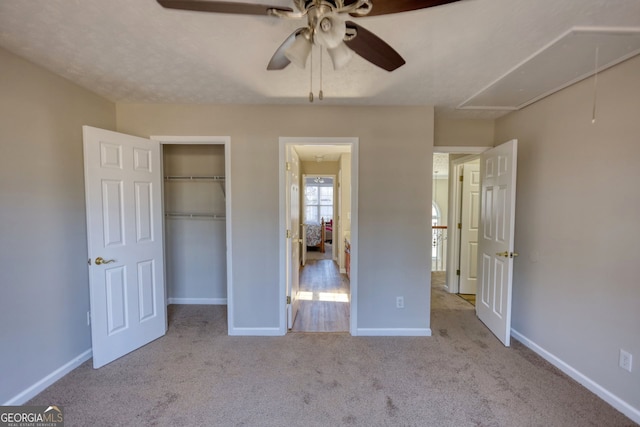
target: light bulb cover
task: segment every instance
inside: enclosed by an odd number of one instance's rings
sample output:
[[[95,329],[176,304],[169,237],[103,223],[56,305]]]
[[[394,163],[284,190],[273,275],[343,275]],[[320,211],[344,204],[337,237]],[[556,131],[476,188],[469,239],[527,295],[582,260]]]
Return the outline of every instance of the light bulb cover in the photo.
[[[295,40],[289,48],[285,50],[284,55],[294,64],[299,67],[304,69],[306,67],[306,63],[312,48],[312,45],[310,41],[303,33],[296,35]]]
[[[350,62],[354,55],[354,52],[343,42],[334,48],[328,48],[327,50],[331,59],[333,64],[334,70],[339,70],[343,68]]]
[[[338,14],[332,13],[321,18],[316,26],[314,34],[314,41],[327,48],[336,48],[343,42],[346,32],[346,22]]]

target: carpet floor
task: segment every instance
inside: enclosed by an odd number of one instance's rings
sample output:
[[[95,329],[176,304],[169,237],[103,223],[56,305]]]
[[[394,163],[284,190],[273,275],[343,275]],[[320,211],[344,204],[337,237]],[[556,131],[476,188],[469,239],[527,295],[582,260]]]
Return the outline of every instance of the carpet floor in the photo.
[[[633,422],[516,341],[507,349],[477,320],[472,305],[456,296],[444,293],[434,280],[432,295],[432,337],[353,337],[346,333],[292,333],[282,337],[227,337],[226,306],[170,306],[168,334],[98,370],[86,362],[30,401],[34,405],[63,405],[66,426],[120,426],[143,425],[176,426],[337,426],[633,426]]]

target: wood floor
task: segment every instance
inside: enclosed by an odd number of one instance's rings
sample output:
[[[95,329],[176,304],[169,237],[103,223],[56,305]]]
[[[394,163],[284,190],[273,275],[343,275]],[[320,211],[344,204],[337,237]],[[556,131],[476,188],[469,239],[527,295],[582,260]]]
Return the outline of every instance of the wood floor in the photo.
[[[300,271],[300,292],[299,296],[300,302],[299,309],[292,328],[292,332],[348,332],[350,315],[350,294],[349,281],[345,274],[340,274],[336,263],[330,259],[310,259]]]

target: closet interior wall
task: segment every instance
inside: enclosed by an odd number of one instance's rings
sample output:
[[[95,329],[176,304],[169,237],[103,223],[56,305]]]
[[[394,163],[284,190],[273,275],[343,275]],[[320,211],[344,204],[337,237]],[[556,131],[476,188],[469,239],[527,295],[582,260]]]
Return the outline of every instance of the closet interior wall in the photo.
[[[226,304],[227,293],[226,274],[225,180],[225,162],[224,145],[205,145],[163,144],[163,155],[165,226],[165,249],[167,298],[168,304]]]

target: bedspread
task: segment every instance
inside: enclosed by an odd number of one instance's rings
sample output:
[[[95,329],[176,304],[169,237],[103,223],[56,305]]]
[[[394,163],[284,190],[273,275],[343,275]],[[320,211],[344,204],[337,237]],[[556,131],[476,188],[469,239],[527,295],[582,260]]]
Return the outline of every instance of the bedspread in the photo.
[[[306,224],[306,246],[316,246],[320,245],[322,238],[321,229],[321,225],[317,224]]]

